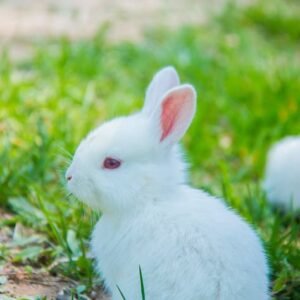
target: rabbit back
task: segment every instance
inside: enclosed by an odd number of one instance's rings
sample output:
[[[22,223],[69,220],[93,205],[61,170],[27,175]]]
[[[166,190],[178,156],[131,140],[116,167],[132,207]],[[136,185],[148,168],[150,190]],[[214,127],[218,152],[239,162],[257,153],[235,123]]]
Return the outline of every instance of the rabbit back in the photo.
[[[224,299],[241,300],[268,299],[267,267],[264,252],[259,240],[252,228],[219,200],[201,191],[195,190],[184,186],[179,192],[173,193],[172,198],[158,199],[147,206],[142,210],[134,212],[129,218],[114,220],[105,216],[98,223],[94,231],[92,241],[92,249],[97,260],[100,271],[105,279],[107,287],[111,290],[114,299],[121,299],[117,286],[121,289],[127,299],[141,299],[141,294],[138,269],[140,265],[143,275],[147,299],[165,300],[169,299],[202,300]]]

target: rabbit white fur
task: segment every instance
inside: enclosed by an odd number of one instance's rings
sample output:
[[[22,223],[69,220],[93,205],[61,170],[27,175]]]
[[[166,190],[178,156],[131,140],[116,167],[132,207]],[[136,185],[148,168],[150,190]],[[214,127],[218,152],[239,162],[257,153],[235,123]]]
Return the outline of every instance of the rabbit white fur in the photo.
[[[287,137],[276,143],[269,152],[266,168],[266,171],[264,183],[264,188],[270,202],[285,209],[300,209],[300,137],[294,136]]]
[[[177,143],[189,126],[195,113],[196,103],[196,93],[191,85],[180,85],[177,73],[173,67],[166,67],[156,74],[147,91],[143,110],[128,117],[121,117],[105,123],[88,135],[75,152],[73,161],[66,174],[69,190],[87,204],[102,211],[102,215],[93,232],[91,245],[106,286],[111,293],[113,299],[122,299],[117,287],[118,286],[128,300],[141,300],[141,293],[139,275],[139,265],[142,271],[147,300],[268,300],[268,270],[265,254],[260,241],[252,228],[232,210],[225,206],[222,201],[190,186],[186,182],[186,166]],[[108,169],[102,164],[106,157],[118,159],[122,165],[113,169]]]

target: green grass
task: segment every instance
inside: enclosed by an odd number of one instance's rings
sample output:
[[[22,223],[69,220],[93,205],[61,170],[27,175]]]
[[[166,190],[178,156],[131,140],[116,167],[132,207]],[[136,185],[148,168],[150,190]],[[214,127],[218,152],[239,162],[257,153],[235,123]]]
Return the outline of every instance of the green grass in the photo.
[[[269,206],[260,187],[267,150],[273,142],[284,136],[300,133],[299,109],[300,105],[300,26],[300,6],[298,1],[273,0],[260,2],[250,8],[238,9],[229,5],[222,14],[205,26],[183,28],[175,32],[159,29],[146,34],[144,40],[138,43],[110,43],[104,30],[91,40],[71,43],[67,40],[47,41],[36,46],[34,53],[30,58],[17,63],[9,60],[5,52],[0,58],[0,205],[14,212],[15,216],[10,222],[0,221],[0,225],[12,227],[19,222],[32,227],[44,235],[46,240],[34,243],[33,256],[27,250],[18,257],[18,263],[29,263],[39,267],[49,267],[53,262],[68,261],[57,264],[54,271],[73,278],[89,289],[96,278],[87,251],[89,233],[98,216],[72,198],[67,196],[64,186],[64,172],[72,153],[83,136],[100,122],[111,117],[132,112],[141,107],[145,89],[153,74],[164,65],[174,65],[184,81],[194,84],[198,92],[198,111],[192,127],[183,141],[191,164],[191,180],[195,186],[203,188],[216,195],[225,197],[227,202],[254,225],[263,240],[267,250],[272,270],[272,282],[274,299],[300,299],[300,226],[295,214],[280,214]],[[8,260],[9,250],[6,245],[0,245],[0,260]]]

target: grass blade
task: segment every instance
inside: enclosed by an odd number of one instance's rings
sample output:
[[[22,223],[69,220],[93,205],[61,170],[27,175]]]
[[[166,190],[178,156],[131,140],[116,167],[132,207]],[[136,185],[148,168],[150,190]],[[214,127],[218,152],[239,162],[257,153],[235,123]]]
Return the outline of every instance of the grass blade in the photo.
[[[144,284],[142,272],[141,268],[139,265],[139,270],[140,282],[141,286],[142,300],[143,300],[147,299],[145,297],[145,293]]]
[[[126,299],[124,295],[118,285],[117,284],[117,288],[123,300],[127,300]]]

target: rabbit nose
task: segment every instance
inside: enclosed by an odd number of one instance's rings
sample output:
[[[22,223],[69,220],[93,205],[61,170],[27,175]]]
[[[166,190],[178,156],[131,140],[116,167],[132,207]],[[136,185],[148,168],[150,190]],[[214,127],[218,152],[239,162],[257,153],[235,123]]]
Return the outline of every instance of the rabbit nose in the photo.
[[[65,178],[67,181],[71,181],[73,177],[73,171],[74,173],[73,168],[71,165],[67,170],[65,174]]]

